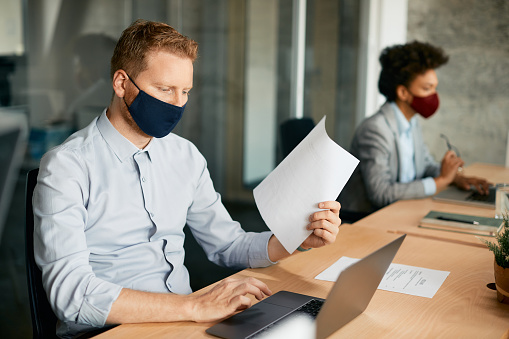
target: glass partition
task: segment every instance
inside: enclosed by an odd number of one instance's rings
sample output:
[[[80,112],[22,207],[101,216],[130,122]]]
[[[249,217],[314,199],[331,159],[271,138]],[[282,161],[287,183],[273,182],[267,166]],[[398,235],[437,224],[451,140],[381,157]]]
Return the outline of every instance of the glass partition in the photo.
[[[194,142],[204,155],[216,187],[227,199],[252,201],[251,189],[267,175],[281,160],[278,126],[291,116],[292,62],[295,0],[185,0],[0,0],[8,30],[3,30],[0,42],[0,106],[15,106],[17,111],[26,115],[30,126],[30,141],[24,164],[25,169],[37,167],[41,156],[50,148],[62,142],[74,131],[87,125],[108,106],[112,96],[109,72],[109,61],[115,44],[122,31],[137,18],[167,22],[199,43],[199,56],[195,64],[194,88],[183,118],[174,132]],[[329,134],[342,143],[351,137],[350,111],[355,103],[355,76],[357,1],[307,0],[304,20],[306,24],[303,103],[303,115],[317,122],[326,114]]]

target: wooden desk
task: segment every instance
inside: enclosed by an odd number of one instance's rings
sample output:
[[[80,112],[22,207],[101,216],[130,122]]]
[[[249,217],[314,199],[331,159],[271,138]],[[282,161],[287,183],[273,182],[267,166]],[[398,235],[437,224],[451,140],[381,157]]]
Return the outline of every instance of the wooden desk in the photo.
[[[501,304],[496,300],[496,292],[487,288],[486,284],[494,282],[493,267],[494,261],[493,254],[483,247],[474,236],[441,231],[428,230],[417,228],[418,222],[430,209],[483,216],[492,216],[495,210],[467,207],[459,205],[435,202],[430,199],[422,199],[397,202],[351,225],[342,225],[337,241],[333,245],[292,256],[271,267],[260,269],[247,269],[234,275],[238,277],[253,277],[265,281],[274,293],[282,289],[324,298],[332,286],[331,282],[315,280],[314,277],[342,256],[347,256],[360,258],[399,236],[386,231],[397,230],[424,235],[439,236],[446,240],[434,240],[408,235],[393,262],[450,272],[449,276],[432,299],[378,290],[365,312],[334,334],[331,338],[406,338],[410,337],[429,338],[509,338],[509,305]],[[121,325],[96,337],[100,338],[215,338],[204,333],[212,323],[199,324],[190,322]],[[483,176],[494,182],[509,182],[509,169],[495,165],[474,164],[466,168],[466,175]],[[458,244],[450,241],[461,241],[467,244]]]
[[[393,262],[397,263],[452,272],[432,299],[379,290],[375,294],[370,304],[365,312],[334,334],[331,338],[393,338],[414,337],[501,338],[509,326],[509,305],[499,304],[496,299],[496,292],[487,288],[486,284],[493,282],[493,256],[489,250],[456,244],[412,237],[407,237]],[[384,231],[355,225],[346,225],[341,228],[337,242],[333,245],[292,256],[271,267],[260,269],[247,269],[235,275],[239,277],[254,277],[267,283],[273,292],[283,289],[324,298],[332,286],[331,282],[315,280],[314,277],[342,256],[347,256],[360,258],[398,236]],[[213,323],[199,324],[188,322],[161,324],[136,324],[122,325],[98,336],[98,338],[213,338],[204,332]]]
[[[356,225],[379,229],[387,231],[393,231],[406,233],[412,236],[436,237],[444,239],[446,241],[456,241],[473,246],[483,247],[484,246],[474,235],[457,233],[445,231],[419,228],[419,221],[431,210],[487,217],[494,217],[495,210],[450,203],[436,201],[430,198],[425,199],[407,200],[402,200],[394,203],[358,221]],[[465,169],[465,175],[483,177],[494,183],[505,182],[509,182],[509,169],[501,166],[477,163],[470,166]],[[491,240],[494,238],[484,237]]]
[[[487,164],[479,163],[475,163],[468,166],[464,169],[465,176],[474,176],[486,178],[494,184],[498,183],[509,182],[509,168],[499,165]]]

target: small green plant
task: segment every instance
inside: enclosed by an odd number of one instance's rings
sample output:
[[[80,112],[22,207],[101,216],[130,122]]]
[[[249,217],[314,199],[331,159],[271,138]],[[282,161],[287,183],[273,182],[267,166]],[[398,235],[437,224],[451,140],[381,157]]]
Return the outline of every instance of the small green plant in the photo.
[[[488,248],[488,249],[494,253],[496,263],[503,268],[509,268],[509,213],[505,213],[503,217],[503,226],[499,233],[496,236],[496,242],[491,242],[481,238],[479,238]]]

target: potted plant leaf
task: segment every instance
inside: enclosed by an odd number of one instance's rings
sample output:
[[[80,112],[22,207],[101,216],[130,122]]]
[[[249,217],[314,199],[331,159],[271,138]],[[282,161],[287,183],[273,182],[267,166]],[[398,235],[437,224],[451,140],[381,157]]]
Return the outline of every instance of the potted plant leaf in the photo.
[[[497,292],[497,298],[499,302],[509,304],[509,213],[505,213],[503,220],[503,226],[499,233],[496,235],[495,242],[491,242],[481,238],[479,238],[488,248],[488,249],[494,253],[495,261],[494,265],[495,281]]]

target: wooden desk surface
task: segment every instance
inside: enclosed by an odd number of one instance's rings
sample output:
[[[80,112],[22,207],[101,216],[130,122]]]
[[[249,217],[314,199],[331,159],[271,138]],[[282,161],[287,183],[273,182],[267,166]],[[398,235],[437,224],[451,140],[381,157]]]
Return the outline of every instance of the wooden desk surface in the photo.
[[[355,225],[360,225],[383,230],[407,233],[411,236],[418,236],[437,237],[442,239],[462,242],[471,246],[483,247],[484,246],[474,235],[451,232],[439,230],[433,230],[418,227],[420,220],[431,210],[487,217],[494,217],[495,209],[482,208],[450,203],[436,201],[430,198],[425,199],[407,200],[401,200],[390,205],[358,221]],[[465,169],[465,175],[483,177],[494,183],[505,182],[509,182],[509,169],[501,166],[477,163],[470,166]],[[486,237],[485,238],[491,240],[494,238]]]
[[[431,299],[392,292],[377,290],[370,304],[365,312],[334,334],[331,338],[400,338],[405,337],[436,338],[443,337],[480,338],[501,338],[509,327],[509,305],[500,304],[496,299],[496,292],[487,288],[486,284],[493,282],[493,255],[486,249],[433,240],[411,237],[407,237],[394,260],[397,263],[439,270],[450,271],[449,275],[435,296]],[[341,228],[337,242],[333,245],[292,256],[271,267],[259,269],[247,269],[235,275],[239,277],[254,277],[263,281],[275,292],[283,289],[324,298],[332,286],[331,282],[315,280],[314,277],[342,256],[363,257],[398,236],[384,231],[355,225],[346,225]],[[122,325],[98,336],[97,338],[159,338],[166,337],[213,338],[204,332],[213,323],[199,324],[188,322],[169,324],[134,324]]]
[[[494,184],[498,183],[509,182],[509,168],[499,165],[488,164],[480,163],[474,163],[474,164],[467,166],[464,173],[467,176],[474,176],[486,178]]]

